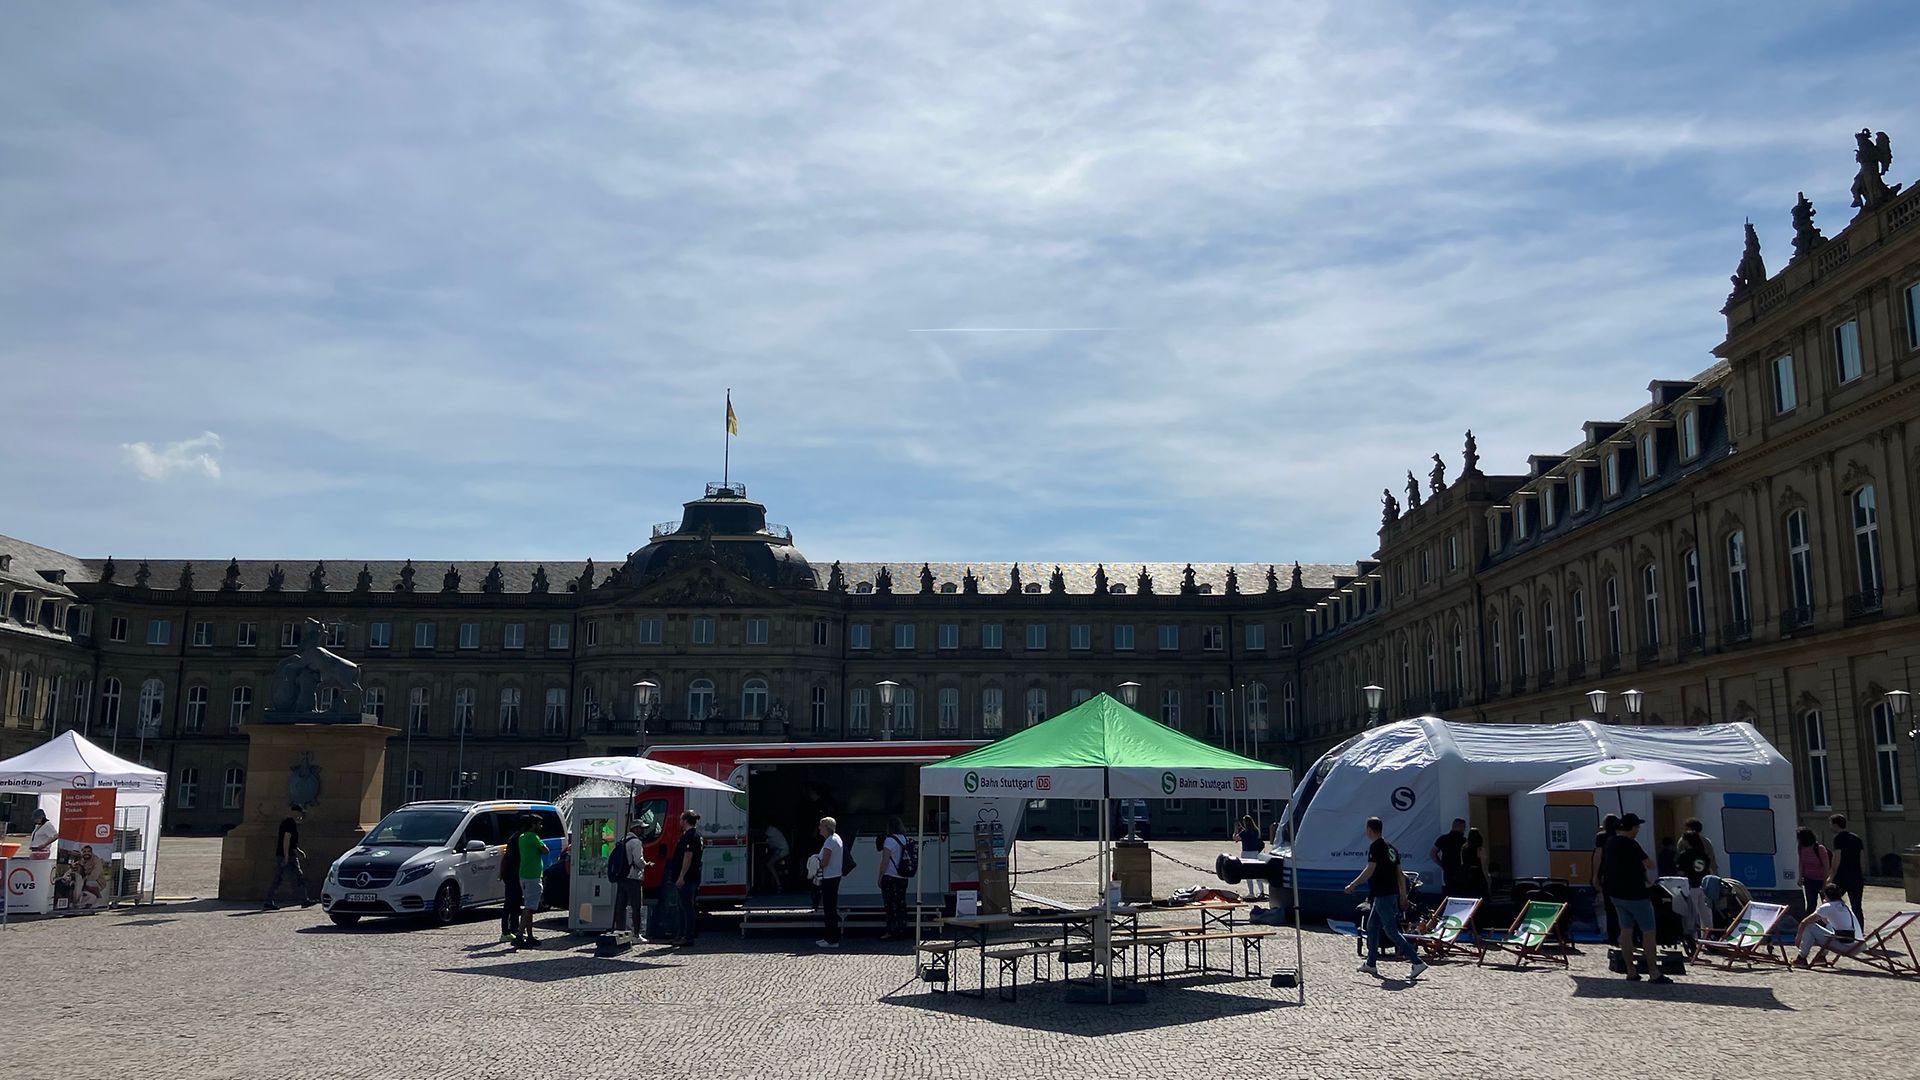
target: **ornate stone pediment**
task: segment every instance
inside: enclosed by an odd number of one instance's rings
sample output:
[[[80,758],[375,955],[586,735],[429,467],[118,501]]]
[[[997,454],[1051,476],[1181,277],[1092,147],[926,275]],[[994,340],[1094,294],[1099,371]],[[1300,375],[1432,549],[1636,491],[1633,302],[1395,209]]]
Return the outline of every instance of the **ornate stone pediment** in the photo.
[[[716,562],[686,564],[667,577],[659,579],[636,591],[628,598],[633,604],[648,606],[726,607],[733,606],[786,606],[788,601],[777,593],[755,584],[731,569]]]

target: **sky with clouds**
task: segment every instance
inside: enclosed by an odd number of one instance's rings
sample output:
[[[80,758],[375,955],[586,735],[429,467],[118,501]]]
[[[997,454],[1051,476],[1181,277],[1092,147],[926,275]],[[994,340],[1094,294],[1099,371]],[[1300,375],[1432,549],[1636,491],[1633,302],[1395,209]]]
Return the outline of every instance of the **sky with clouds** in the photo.
[[[1920,108],[1912,91],[1920,28],[1899,5],[1773,3],[1082,5],[463,3],[27,5],[9,11],[0,53],[0,458],[8,464],[0,531],[79,554],[136,557],[585,558],[622,556],[721,471],[723,393],[730,385],[741,424],[732,470],[815,558],[1349,561],[1374,549],[1379,491],[1474,429],[1490,472],[1576,443],[1581,422],[1637,408],[1648,381],[1704,370],[1749,215],[1776,268],[1789,252],[1789,207],[1804,188],[1830,235],[1846,223],[1855,129],[1890,132],[1896,180],[1920,176]]]

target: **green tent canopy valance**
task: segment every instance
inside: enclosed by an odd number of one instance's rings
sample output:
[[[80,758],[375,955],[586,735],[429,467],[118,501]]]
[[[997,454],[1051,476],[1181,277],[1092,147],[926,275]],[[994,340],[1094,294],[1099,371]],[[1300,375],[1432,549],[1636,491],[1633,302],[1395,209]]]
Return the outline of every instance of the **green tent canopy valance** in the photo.
[[[921,793],[931,796],[1107,799],[1112,798],[1189,798],[1286,800],[1292,791],[1292,774],[1284,767],[1255,760],[1190,737],[1133,710],[1104,692],[1040,724],[974,750],[921,769]]]

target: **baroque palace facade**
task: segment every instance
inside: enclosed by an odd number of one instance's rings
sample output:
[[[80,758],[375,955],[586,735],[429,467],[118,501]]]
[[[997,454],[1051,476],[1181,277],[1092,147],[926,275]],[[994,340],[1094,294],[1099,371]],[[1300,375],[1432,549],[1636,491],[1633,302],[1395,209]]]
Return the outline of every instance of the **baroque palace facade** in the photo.
[[[365,709],[399,731],[389,752],[388,805],[419,797],[557,794],[561,780],[519,771],[534,761],[669,742],[883,738],[992,738],[1126,681],[1138,682],[1140,708],[1186,731],[1301,768],[1373,721],[1427,713],[1490,723],[1589,719],[1586,690],[1644,691],[1644,724],[1751,721],[1795,762],[1806,822],[1822,826],[1829,808],[1852,815],[1875,865],[1920,838],[1920,754],[1884,694],[1914,687],[1920,628],[1920,194],[1888,187],[1862,141],[1859,214],[1834,238],[1820,236],[1805,199],[1795,212],[1795,257],[1769,277],[1750,226],[1715,365],[1693,378],[1651,382],[1648,404],[1625,418],[1590,422],[1569,450],[1532,456],[1521,474],[1483,473],[1471,439],[1456,479],[1436,454],[1424,493],[1410,473],[1405,507],[1389,492],[1375,557],[1350,564],[811,564],[740,485],[712,485],[636,552],[612,563],[247,562],[81,559],[0,536],[0,754],[12,754],[68,726],[170,773],[169,829],[210,832],[238,822],[245,795],[243,722],[258,715],[273,667],[309,617],[324,624],[329,647],[360,664]],[[1156,806],[1162,834],[1219,835],[1228,806]],[[1055,802],[1032,819],[1050,833],[1090,833],[1088,808]],[[1382,715],[1369,715],[1362,686],[1384,687]],[[653,705],[637,708],[634,685],[659,685]],[[881,681],[899,684],[891,710],[878,700]]]

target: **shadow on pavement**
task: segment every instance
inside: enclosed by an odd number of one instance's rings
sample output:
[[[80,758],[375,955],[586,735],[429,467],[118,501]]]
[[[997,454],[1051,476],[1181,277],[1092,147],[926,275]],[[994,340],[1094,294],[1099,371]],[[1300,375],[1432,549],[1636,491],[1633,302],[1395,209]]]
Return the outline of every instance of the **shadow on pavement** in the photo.
[[[654,969],[672,969],[681,965],[628,960],[621,958],[602,958],[561,953],[550,957],[532,958],[511,963],[439,969],[445,973],[489,976],[536,983],[551,983],[573,978]]]
[[[113,924],[116,928],[147,927],[162,925],[180,921],[174,918],[151,918],[126,919]]]
[[[1262,985],[1256,980],[1218,978],[1182,982],[1178,980],[1147,986],[1147,1001],[1128,1004],[1083,1004],[1067,1002],[1064,983],[1023,985],[1017,1002],[1001,1002],[990,987],[984,1000],[947,993],[902,994],[879,999],[882,1004],[1060,1034],[1097,1037],[1181,1026],[1227,1018],[1257,1015],[1297,1005],[1290,992],[1287,1001],[1267,1000],[1209,989],[1217,984]]]
[[[1670,985],[1651,985],[1645,982],[1629,982],[1623,976],[1601,977],[1573,975],[1575,998],[1635,999],[1685,1004],[1787,1011],[1798,1011],[1777,999],[1772,987],[1690,983],[1680,978]]]

